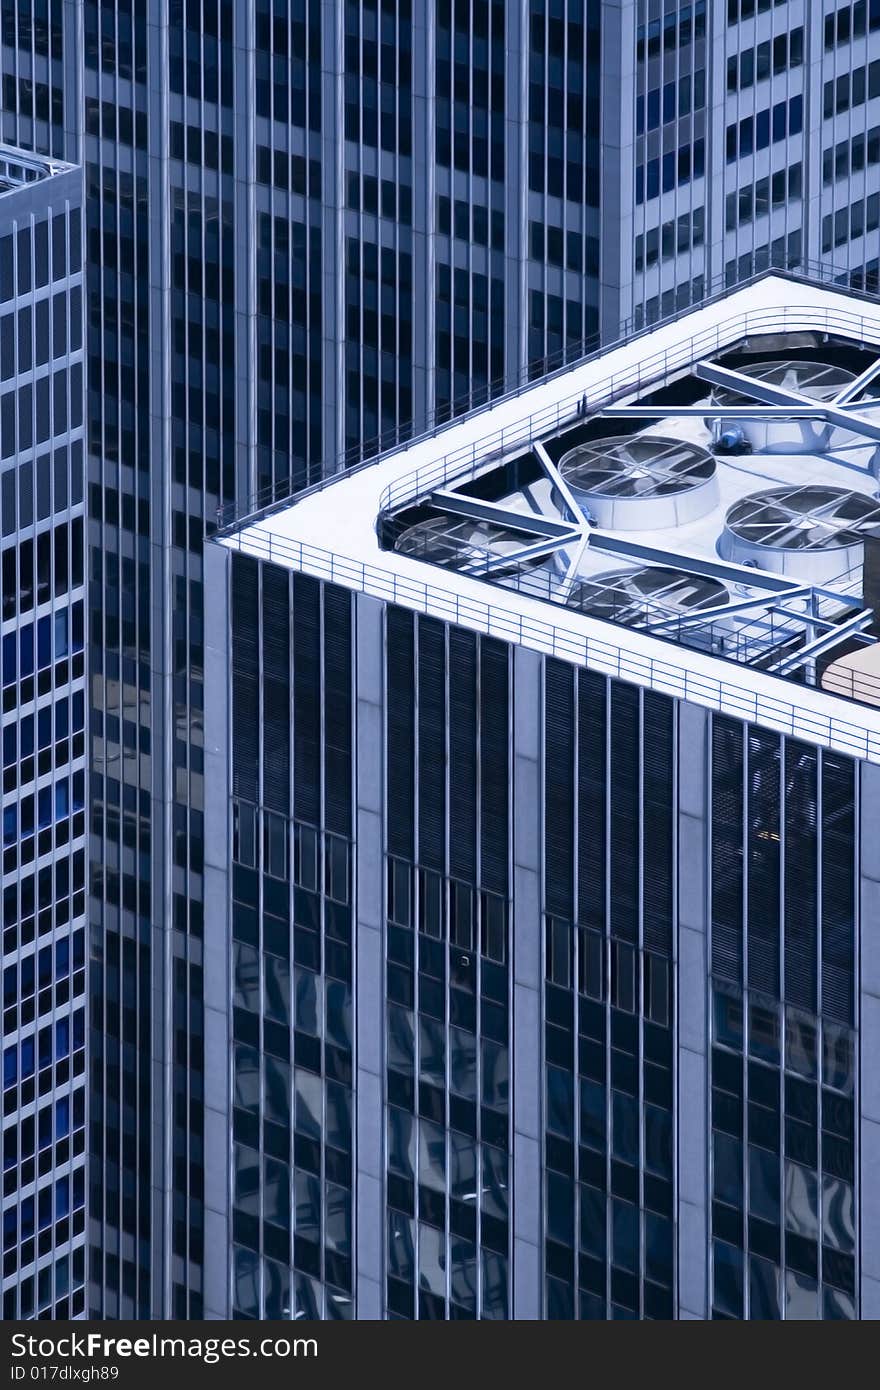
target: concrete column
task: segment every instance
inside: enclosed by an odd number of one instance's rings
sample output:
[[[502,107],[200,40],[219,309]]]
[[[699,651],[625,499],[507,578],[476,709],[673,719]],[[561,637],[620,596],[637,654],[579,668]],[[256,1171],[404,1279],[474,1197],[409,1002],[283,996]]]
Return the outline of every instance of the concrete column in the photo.
[[[384,845],[383,828],[384,777],[383,772],[383,663],[384,641],[383,605],[361,593],[356,596],[356,790],[355,898],[356,914],[355,990],[356,1076],[356,1167],[355,1220],[356,1264],[356,1315],[359,1320],[380,1320],[384,1313],[384,1031],[385,997],[383,920]]]
[[[708,747],[709,743],[709,717],[707,711],[686,703],[679,704],[678,755],[678,880],[677,997],[678,1229],[678,1315],[682,1318],[708,1318],[708,1151],[709,1129],[708,1096],[708,1003],[709,981],[708,958],[709,926],[707,869],[709,849]]]
[[[537,653],[516,646],[514,653],[513,719],[514,723],[513,813],[514,835],[512,1058],[513,1165],[512,1182],[513,1252],[513,1318],[531,1320],[542,1317],[542,1005],[541,896],[542,800],[540,775],[543,659]]]
[[[599,326],[603,342],[612,342],[620,336],[622,324],[631,317],[633,308],[634,174],[635,7],[626,0],[605,0],[602,9],[601,36],[601,130],[600,266]]]

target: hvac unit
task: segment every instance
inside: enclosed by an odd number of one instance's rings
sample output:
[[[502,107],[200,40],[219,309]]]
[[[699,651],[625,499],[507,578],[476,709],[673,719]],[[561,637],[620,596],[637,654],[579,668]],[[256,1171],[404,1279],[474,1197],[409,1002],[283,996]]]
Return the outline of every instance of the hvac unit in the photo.
[[[758,416],[735,421],[753,451],[790,454],[819,453],[852,436],[847,432],[836,429],[821,419],[765,419]],[[817,403],[830,402],[856,378],[852,373],[836,365],[820,361],[780,360],[757,362],[740,366],[736,370],[746,377],[795,392]],[[712,404],[738,405],[747,404],[751,398],[724,387],[715,387],[711,395]],[[723,417],[708,417],[706,422],[716,444],[729,426]]]
[[[488,561],[510,556],[535,542],[536,538],[526,530],[521,533],[495,524],[442,514],[423,518],[406,527],[393,542],[396,553],[456,571],[479,569]],[[540,564],[543,558],[539,555],[515,562],[516,570]],[[510,567],[502,565],[492,570],[493,577],[501,577],[510,572]]]
[[[764,570],[784,573],[811,583],[823,584],[857,578],[863,559],[864,534],[873,534],[880,523],[880,503],[865,494],[828,486],[808,485],[772,488],[743,497],[728,510],[718,548],[722,557],[735,563],[755,565]]]
[[[696,445],[652,433],[628,437],[601,438],[580,444],[562,457],[558,468],[583,514],[601,528],[616,530],[648,530],[685,525],[709,513],[719,500],[715,460],[710,452]]]
[[[578,581],[566,599],[566,606],[594,617],[607,620],[630,627],[643,627],[698,610],[718,607],[727,602],[729,596],[726,585],[712,578],[660,566],[648,566],[600,574]]]

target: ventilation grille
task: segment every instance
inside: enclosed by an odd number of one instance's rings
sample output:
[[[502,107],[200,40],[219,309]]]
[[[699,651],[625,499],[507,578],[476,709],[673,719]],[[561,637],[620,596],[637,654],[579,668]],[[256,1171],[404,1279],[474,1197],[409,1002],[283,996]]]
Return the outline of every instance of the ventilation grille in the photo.
[[[654,434],[642,434],[631,437],[613,437],[587,441],[563,456],[559,469],[579,507],[592,522],[607,529],[656,529],[686,524],[708,514],[717,504],[716,462],[712,455],[695,444]]]
[[[750,495],[735,503],[726,514],[726,530],[738,541],[775,550],[822,550],[848,547],[861,543],[864,534],[880,524],[880,504],[862,493],[824,486],[774,488]]]
[[[737,366],[736,370],[743,376],[801,394],[818,401],[832,401],[856,378],[851,372],[834,364],[811,361],[785,360],[773,360]],[[742,403],[750,398],[730,389],[722,387],[714,390],[712,394],[713,403],[722,404]]]
[[[567,601],[567,606],[592,616],[631,627],[637,627],[694,610],[719,606],[727,602],[728,592],[724,584],[710,578],[668,568],[657,566],[601,574],[576,584]]]
[[[559,466],[563,477],[587,499],[597,497],[624,499],[662,497],[679,494],[703,485],[714,476],[716,465],[713,456],[705,450],[681,441],[659,436],[638,436],[630,439],[609,438],[587,441],[563,456]]]
[[[447,515],[436,515],[416,522],[404,529],[395,541],[394,548],[396,553],[453,570],[462,571],[491,557],[511,556],[525,547],[534,539],[526,532],[520,532],[490,523],[455,518]]]

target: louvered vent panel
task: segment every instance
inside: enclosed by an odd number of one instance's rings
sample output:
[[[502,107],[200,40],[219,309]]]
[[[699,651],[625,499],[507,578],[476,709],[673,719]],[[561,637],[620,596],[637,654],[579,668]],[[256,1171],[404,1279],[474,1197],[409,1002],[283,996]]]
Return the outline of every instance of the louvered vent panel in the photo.
[[[324,796],[326,829],[349,837],[352,832],[352,598],[351,592],[333,585],[324,585],[324,732],[325,741]]]
[[[603,930],[605,926],[606,882],[606,790],[607,698],[608,684],[607,679],[586,669],[578,672],[578,919],[582,924]]]
[[[477,755],[476,732],[476,638],[473,634],[451,627],[449,636],[450,746],[449,841],[450,872],[453,876],[471,883],[476,882],[476,761]]]
[[[293,583],[294,658],[293,664],[294,712],[294,804],[296,817],[319,826],[321,819],[321,769],[320,746],[321,710],[320,614],[320,583],[310,576],[295,573]]]
[[[235,795],[253,803],[259,802],[259,569],[257,561],[234,554],[232,565],[232,728],[233,790]]]
[[[446,831],[446,639],[444,626],[432,618],[420,617],[418,621],[418,807],[419,841],[418,856],[420,864],[445,873],[446,861],[445,845]]]
[[[855,919],[855,783],[853,763],[849,759],[823,752],[822,757],[822,1013],[825,1018],[853,1027],[854,1021]]]
[[[634,943],[638,942],[640,876],[639,853],[639,815],[640,809],[639,690],[616,680],[611,686],[610,789],[611,795],[610,882],[611,931],[613,935]]]
[[[509,760],[509,649],[505,643],[482,637],[480,645],[480,751],[481,887],[506,896],[508,891],[510,765]]]
[[[643,776],[644,798],[643,901],[644,946],[651,951],[667,955],[672,954],[673,902],[673,856],[674,836],[673,825],[674,705],[670,698],[652,691],[645,691],[643,697]]]
[[[780,736],[754,725],[748,732],[748,982],[750,988],[778,997],[780,992],[779,956],[780,952],[780,799],[781,741]]]
[[[288,817],[290,813],[290,753],[291,731],[290,674],[290,578],[287,572],[271,566],[264,566],[262,590],[263,638],[263,805]]]
[[[784,995],[788,1003],[812,1012],[817,1010],[817,933],[818,911],[817,888],[818,850],[817,830],[818,754],[816,749],[792,740],[786,740],[785,750],[784,945]]]
[[[743,725],[716,715],[712,721],[712,974],[721,979],[743,984]]]
[[[390,606],[387,611],[386,646],[387,676],[387,769],[388,845],[390,853],[412,861],[414,857],[414,685],[413,614]]]
[[[573,919],[574,809],[574,761],[575,739],[574,714],[574,669],[567,664],[548,658],[545,664],[545,899],[547,911],[569,919]]]

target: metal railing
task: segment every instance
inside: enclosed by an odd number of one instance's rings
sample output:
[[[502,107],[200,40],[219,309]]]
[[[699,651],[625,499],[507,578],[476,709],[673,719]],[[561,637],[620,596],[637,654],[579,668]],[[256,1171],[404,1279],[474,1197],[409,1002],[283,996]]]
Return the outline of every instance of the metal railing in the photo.
[[[817,261],[802,260],[798,269],[770,265],[731,284],[724,273],[710,279],[701,298],[681,306],[656,321],[637,324],[633,317],[623,321],[617,338],[602,343],[597,334],[530,362],[515,373],[480,387],[429,413],[424,424],[417,429],[414,421],[406,421],[384,433],[338,454],[329,464],[322,477],[300,488],[289,476],[255,491],[239,502],[231,501],[217,509],[217,529],[222,532],[269,515],[299,499],[332,486],[351,472],[375,465],[378,458],[404,451],[461,423],[463,417],[493,409],[532,388],[540,381],[549,380],[675,322],[697,310],[771,276],[799,282],[831,285],[854,298],[877,298],[877,290],[862,290],[848,283],[858,272]]]
[[[542,621],[528,613],[511,611],[438,585],[400,575],[392,570],[346,558],[323,548],[259,530],[238,531],[225,539],[228,546],[258,558],[285,564],[317,578],[358,590],[385,603],[396,603],[455,624],[588,667],[606,675],[644,685],[678,698],[873,762],[880,762],[880,732],[804,705],[803,697],[813,692],[788,678],[773,676],[740,667],[756,685],[752,688],[684,666],[681,660],[658,658],[598,637],[559,626],[560,607],[554,607],[555,620]],[[760,685],[770,680],[801,692],[801,701],[771,696]],[[863,692],[874,685],[871,678],[857,671],[855,681]],[[846,697],[835,689],[833,697],[846,707]],[[880,704],[880,680],[876,681],[877,699]]]
[[[741,312],[671,348],[650,355],[575,392],[550,407],[524,417],[389,484],[380,495],[378,512],[389,511],[448,482],[452,476],[463,476],[471,469],[561,427],[582,405],[588,413],[620,397],[653,385],[703,356],[721,350],[751,334],[774,332],[844,332],[851,337],[880,341],[880,324],[851,311],[784,306]]]
[[[52,156],[44,155],[20,148],[5,142],[0,142],[0,177],[16,185],[22,185],[40,180],[58,173],[68,172],[78,166]]]

